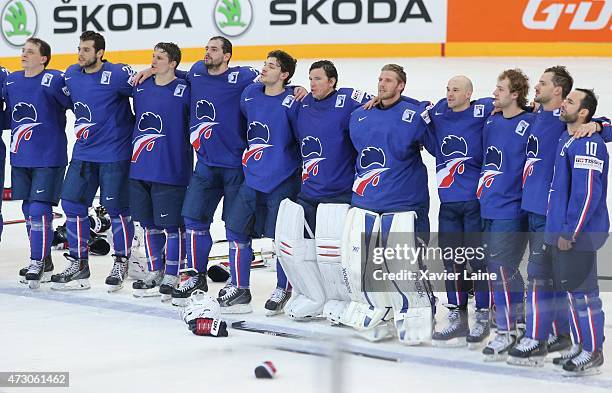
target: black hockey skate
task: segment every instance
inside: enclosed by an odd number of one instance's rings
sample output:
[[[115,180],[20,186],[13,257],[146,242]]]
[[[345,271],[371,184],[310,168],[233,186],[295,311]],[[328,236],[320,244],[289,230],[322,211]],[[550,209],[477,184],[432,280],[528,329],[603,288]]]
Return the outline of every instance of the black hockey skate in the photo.
[[[603,365],[604,359],[602,351],[596,351],[590,352],[582,350],[579,354],[571,359],[563,365],[563,375],[568,376],[582,376],[595,375],[601,373],[600,367]]]
[[[109,275],[105,280],[105,284],[108,285],[108,293],[115,292],[123,288],[123,284],[127,276],[128,266],[128,262],[129,258],[125,256],[119,255],[113,255],[114,259],[113,266]]]
[[[537,340],[526,337],[522,337],[516,346],[510,349],[508,353],[509,356],[507,360],[507,364],[535,367],[540,367],[544,366],[545,358],[548,353],[547,340]]]
[[[163,279],[163,271],[161,270],[154,271],[148,272],[144,279],[135,281],[132,285],[134,297],[153,297],[161,295],[159,288]]]
[[[479,349],[489,336],[491,327],[491,314],[489,309],[476,309],[475,314],[475,321],[469,333],[466,337],[466,341],[469,349]]]
[[[433,346],[440,347],[462,347],[466,345],[466,337],[469,333],[468,318],[467,310],[462,310],[455,306],[449,304],[449,312],[447,317],[448,321],[448,325],[442,330],[433,334],[432,341]]]
[[[190,270],[185,272],[188,277],[185,281],[181,282],[179,286],[172,291],[172,304],[176,306],[184,306],[187,300],[191,295],[197,289],[207,292],[208,290],[207,277],[205,272],[199,273],[194,270]]]
[[[516,331],[500,331],[498,330],[492,340],[485,347],[482,352],[484,356],[484,361],[492,362],[497,361],[502,361],[507,359],[509,350],[515,345],[517,337]]]
[[[230,286],[222,297],[218,298],[219,303],[221,307],[221,313],[230,314],[240,314],[252,312],[252,307],[250,303],[252,298],[249,288],[239,288],[234,286]]]
[[[568,362],[575,357],[579,355],[582,351],[582,344],[573,344],[569,349],[560,353],[561,356],[555,357],[552,361],[553,365],[557,366],[561,368]]]
[[[159,292],[161,295],[161,301],[164,302],[171,300],[172,296],[172,292],[178,287],[179,282],[179,278],[177,275],[165,274],[159,287]]]
[[[291,296],[291,291],[287,291],[281,288],[275,288],[269,299],[266,302],[264,307],[266,316],[271,316],[283,313],[284,307]]]
[[[558,335],[550,334],[547,343],[548,349],[548,353],[551,354],[555,352],[559,352],[567,350],[571,348],[572,344],[571,337],[568,335]]]
[[[89,289],[90,286],[89,282],[90,272],[87,259],[78,259],[73,257],[69,254],[64,254],[64,257],[69,261],[69,265],[61,273],[52,275],[51,280],[52,284],[51,289],[58,290],[72,290]]]
[[[47,255],[43,260],[44,264],[43,274],[38,281],[41,283],[51,282],[50,281],[54,267],[51,255]],[[19,274],[20,278],[20,282],[24,284],[29,284],[26,275],[32,265],[33,262],[27,267],[20,269]]]

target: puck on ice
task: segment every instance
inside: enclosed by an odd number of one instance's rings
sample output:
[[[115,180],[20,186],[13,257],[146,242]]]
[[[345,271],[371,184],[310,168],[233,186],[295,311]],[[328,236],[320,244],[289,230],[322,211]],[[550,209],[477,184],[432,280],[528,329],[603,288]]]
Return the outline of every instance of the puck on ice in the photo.
[[[265,361],[260,365],[256,367],[254,371],[255,373],[256,378],[260,379],[264,378],[269,379],[274,378],[274,377],[276,373],[276,368],[271,361]]]

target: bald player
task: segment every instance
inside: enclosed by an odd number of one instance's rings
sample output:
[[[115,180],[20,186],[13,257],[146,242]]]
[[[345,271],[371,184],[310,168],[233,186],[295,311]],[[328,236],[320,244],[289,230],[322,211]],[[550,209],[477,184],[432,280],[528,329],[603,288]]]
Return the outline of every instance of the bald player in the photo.
[[[439,245],[443,250],[450,246],[456,250],[465,247],[471,247],[475,249],[480,246],[481,219],[479,202],[476,193],[481,170],[483,153],[482,142],[482,129],[493,108],[493,98],[487,98],[471,101],[473,85],[470,79],[462,75],[452,77],[448,82],[445,98],[429,109],[431,121],[426,141],[426,149],[436,157],[436,173],[439,197],[441,202],[439,217]],[[445,271],[452,274],[454,280],[445,280],[449,309],[448,324],[440,331],[433,334],[433,344],[437,346],[464,346],[468,343],[476,344],[484,340],[489,334],[490,297],[487,280],[474,280],[473,285],[475,290],[476,304],[475,323],[471,330],[468,325],[467,302],[467,288],[473,284],[463,282],[466,263],[470,262],[473,272],[486,272],[486,263],[483,257],[476,257],[468,260],[464,258],[444,258]]]

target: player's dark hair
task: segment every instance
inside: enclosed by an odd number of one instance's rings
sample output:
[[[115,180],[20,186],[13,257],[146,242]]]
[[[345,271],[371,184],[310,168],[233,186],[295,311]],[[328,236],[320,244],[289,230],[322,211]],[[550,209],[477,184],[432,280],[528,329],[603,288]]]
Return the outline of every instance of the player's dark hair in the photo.
[[[593,89],[588,89],[578,88],[575,90],[585,94],[585,97],[581,100],[580,105],[580,110],[586,109],[590,112],[585,119],[585,123],[590,122],[597,109],[598,101]]]
[[[103,36],[99,33],[92,31],[86,31],[82,33],[80,37],[80,41],[93,41],[94,43],[94,49],[96,53],[100,50],[105,50],[105,40]]]
[[[180,64],[181,58],[181,51],[179,47],[175,43],[171,42],[160,42],[155,45],[154,50],[158,50],[162,51],[166,53],[170,62],[175,61],[176,63],[176,67]]]
[[[221,36],[212,36],[209,41],[212,40],[220,40],[222,44],[221,46],[224,54],[230,54],[230,60],[233,53],[233,47],[231,41],[225,37]]]
[[[527,97],[529,90],[529,82],[528,78],[524,72],[520,69],[516,68],[503,71],[499,76],[497,80],[501,81],[508,78],[509,82],[510,93],[518,93],[517,102],[518,107],[525,107],[527,104]]]
[[[384,71],[389,71],[394,72],[397,76],[398,79],[405,84],[406,84],[407,78],[406,74],[402,66],[395,64],[386,64],[386,65],[382,67],[381,72]]]
[[[44,56],[48,58],[44,64],[45,69],[46,68],[50,62],[51,58],[51,48],[49,44],[45,41],[41,39],[32,37],[26,40],[26,43],[31,43],[38,46],[39,50],[41,56]]]
[[[284,82],[284,85],[287,85],[290,81],[291,78],[294,74],[296,68],[297,60],[287,53],[281,50],[275,50],[268,53],[267,57],[272,57],[276,58],[278,62],[282,72],[286,72],[289,74],[287,78]]]
[[[554,86],[562,88],[562,98],[566,98],[571,91],[573,86],[573,79],[567,70],[565,66],[558,65],[558,66],[549,67],[545,71],[545,73],[553,73],[552,81]]]
[[[309,72],[313,71],[315,69],[322,69],[325,73],[328,79],[334,78],[335,80],[333,87],[335,89],[337,85],[338,79],[338,74],[337,70],[335,66],[332,61],[326,60],[320,60],[313,63],[310,67]]]

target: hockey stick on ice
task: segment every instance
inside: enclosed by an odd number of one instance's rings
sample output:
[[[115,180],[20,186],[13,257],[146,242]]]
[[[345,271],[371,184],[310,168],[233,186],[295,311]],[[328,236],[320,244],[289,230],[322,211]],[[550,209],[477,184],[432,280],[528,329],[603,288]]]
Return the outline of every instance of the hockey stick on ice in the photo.
[[[27,221],[23,218],[21,219],[17,219],[4,221],[3,224],[6,225],[17,224],[21,223],[25,223]],[[63,213],[53,212],[53,219],[58,219],[63,217]]]

